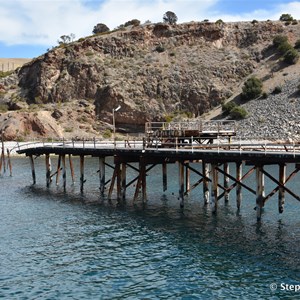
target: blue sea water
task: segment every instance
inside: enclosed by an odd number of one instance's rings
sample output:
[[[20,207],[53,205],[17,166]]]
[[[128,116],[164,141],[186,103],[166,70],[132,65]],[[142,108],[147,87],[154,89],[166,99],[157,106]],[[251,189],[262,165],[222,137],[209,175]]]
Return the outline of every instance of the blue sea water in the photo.
[[[256,223],[255,196],[244,190],[241,211],[236,211],[235,190],[231,194],[228,206],[221,199],[218,212],[215,216],[209,207],[203,206],[202,185],[195,189],[186,200],[185,209],[179,209],[178,192],[177,165],[168,165],[168,192],[162,193],[161,167],[157,166],[147,175],[148,201],[144,206],[140,201],[132,203],[134,188],[128,189],[126,203],[120,203],[101,198],[99,194],[99,179],[97,173],[97,159],[91,158],[86,160],[85,173],[86,182],[84,194],[80,194],[77,174],[77,181],[73,187],[68,173],[68,191],[63,191],[62,184],[56,186],[54,182],[47,190],[45,176],[45,161],[41,158],[36,159],[37,184],[31,187],[31,173],[28,159],[22,158],[13,158],[13,177],[4,174],[0,179],[0,298],[7,299],[299,299],[300,292],[283,289],[283,285],[294,290],[300,282],[300,203],[287,194],[284,214],[278,214],[277,194],[267,202],[261,223]],[[300,193],[300,174],[287,185],[294,191]],[[266,193],[270,192],[276,185],[266,179]],[[244,181],[255,189],[255,176]],[[278,167],[268,167],[268,171],[274,175],[278,171]],[[135,176],[134,170],[128,171],[131,178]],[[197,181],[197,176],[193,175],[191,181]],[[78,170],[78,160],[74,168]],[[293,171],[291,165],[288,172]]]

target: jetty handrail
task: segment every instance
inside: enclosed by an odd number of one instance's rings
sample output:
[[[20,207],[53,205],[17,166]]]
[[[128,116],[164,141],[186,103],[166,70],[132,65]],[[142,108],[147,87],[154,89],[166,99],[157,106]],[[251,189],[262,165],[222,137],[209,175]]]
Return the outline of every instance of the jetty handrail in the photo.
[[[121,149],[142,149],[146,150],[161,149],[170,150],[175,149],[179,149],[187,151],[203,151],[216,150],[220,152],[223,151],[235,151],[272,152],[289,153],[300,154],[300,143],[290,142],[281,143],[263,142],[258,142],[254,143],[237,141],[233,142],[220,142],[219,139],[216,143],[208,144],[199,144],[194,142],[193,138],[185,143],[181,142],[177,139],[170,141],[162,142],[158,140],[149,142],[146,138],[140,139],[126,139],[121,141],[105,140],[98,140],[94,138],[93,140],[77,139],[68,140],[42,141],[44,140],[25,143],[23,144],[16,142],[16,145],[9,150],[23,150],[31,148],[46,147],[73,148]]]

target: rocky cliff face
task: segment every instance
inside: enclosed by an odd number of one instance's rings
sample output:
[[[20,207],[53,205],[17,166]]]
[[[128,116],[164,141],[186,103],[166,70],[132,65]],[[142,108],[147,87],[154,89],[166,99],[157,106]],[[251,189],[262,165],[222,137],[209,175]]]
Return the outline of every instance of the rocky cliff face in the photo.
[[[248,75],[252,73],[269,59],[264,53],[266,48],[272,44],[273,37],[279,34],[287,34],[291,42],[299,38],[300,25],[286,25],[281,22],[266,21],[253,24],[249,22],[229,23],[199,23],[193,22],[179,25],[151,24],[135,27],[131,27],[106,34],[89,37],[54,49],[28,63],[19,70],[16,82],[20,88],[19,99],[25,99],[28,105],[50,103],[54,109],[59,105],[84,100],[94,104],[95,115],[98,120],[111,123],[112,109],[121,105],[116,122],[125,126],[142,125],[147,121],[163,120],[167,116],[176,111],[197,117],[206,112],[232,95]]]
[[[230,95],[243,78],[250,74],[256,67],[261,57],[261,50],[272,41],[272,36],[283,32],[285,26],[278,22],[262,22],[257,24],[245,23],[217,24],[213,23],[191,23],[178,25],[156,24],[128,28],[124,31],[119,31],[109,34],[91,37],[50,51],[22,68],[19,73],[19,86],[24,90],[24,95],[29,103],[65,102],[74,99],[95,99],[96,114],[104,119],[108,119],[113,108],[120,104],[122,108],[118,121],[127,124],[137,123],[144,124],[145,120],[162,119],[166,115],[176,110],[189,112],[197,117],[219,103]]]

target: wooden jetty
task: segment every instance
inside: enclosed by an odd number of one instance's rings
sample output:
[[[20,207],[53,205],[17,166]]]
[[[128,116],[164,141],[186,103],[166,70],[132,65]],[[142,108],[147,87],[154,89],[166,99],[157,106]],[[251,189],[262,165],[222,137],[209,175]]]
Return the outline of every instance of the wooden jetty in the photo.
[[[179,134],[172,129],[160,127],[156,133],[151,124],[147,124],[145,138],[140,143],[128,140],[123,142],[83,141],[65,141],[56,143],[30,144],[25,147],[20,148],[17,152],[29,157],[34,185],[36,181],[34,158],[42,155],[45,156],[46,178],[46,184],[48,188],[55,175],[57,184],[62,172],[63,188],[66,188],[67,180],[66,172],[68,167],[74,184],[74,170],[72,157],[76,156],[80,158],[80,191],[84,192],[84,184],[86,180],[84,172],[85,156],[98,157],[99,164],[98,168],[100,192],[103,195],[107,189],[109,200],[115,188],[118,202],[124,200],[129,196],[125,194],[129,186],[135,185],[133,202],[139,198],[143,201],[147,201],[147,176],[151,176],[151,170],[156,165],[161,165],[163,191],[167,191],[168,183],[168,164],[178,164],[178,197],[180,201],[180,206],[184,208],[184,200],[190,191],[202,185],[203,197],[204,204],[212,206],[213,212],[217,212],[219,200],[223,198],[225,202],[229,202],[229,195],[235,188],[237,209],[240,209],[242,202],[242,190],[245,189],[254,195],[256,202],[257,221],[261,219],[262,210],[266,202],[278,192],[278,209],[281,214],[284,209],[285,197],[287,193],[300,202],[299,192],[293,191],[286,185],[300,170],[300,144],[281,143],[259,144],[234,143],[229,139],[236,134],[234,130],[221,130],[222,124],[218,123],[218,131],[213,130],[209,132],[200,131],[195,135],[196,131]],[[266,196],[265,187],[265,177],[269,178],[275,185],[274,189]],[[50,161],[50,155],[56,155],[58,161],[56,169],[51,174]],[[245,179],[254,173],[256,185],[254,188],[245,183]],[[278,165],[278,174],[271,174],[265,170],[267,165]],[[127,181],[127,171],[129,167],[137,172],[137,176],[131,180]],[[196,182],[190,183],[190,176],[191,172],[195,173],[198,178]],[[106,168],[113,168],[112,178],[107,178]],[[293,170],[287,175],[287,165],[291,165]],[[113,157],[113,165],[107,162],[107,157]],[[235,164],[235,171],[229,170],[229,165]],[[243,167],[247,164],[247,171],[243,172]],[[67,156],[69,163],[67,167]]]

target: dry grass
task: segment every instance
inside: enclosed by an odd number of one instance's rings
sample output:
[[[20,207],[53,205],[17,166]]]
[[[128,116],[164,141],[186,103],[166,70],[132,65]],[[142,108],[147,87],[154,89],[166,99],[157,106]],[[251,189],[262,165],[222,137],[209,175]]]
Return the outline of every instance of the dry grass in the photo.
[[[17,68],[22,66],[24,64],[30,61],[32,59],[24,58],[0,58],[0,71],[4,72],[13,70]]]

